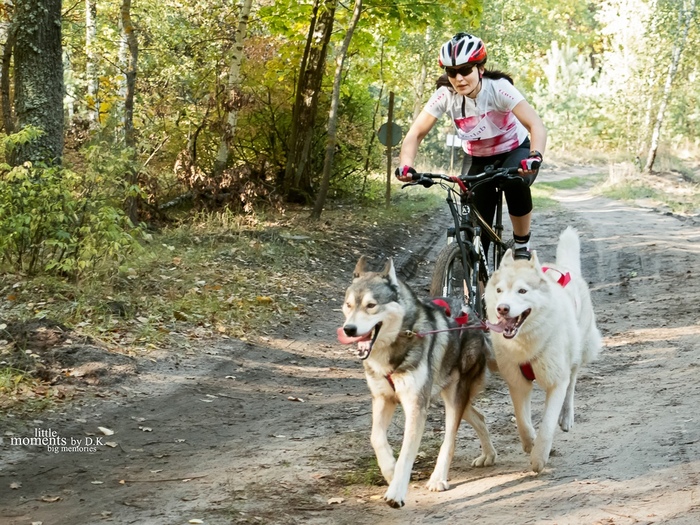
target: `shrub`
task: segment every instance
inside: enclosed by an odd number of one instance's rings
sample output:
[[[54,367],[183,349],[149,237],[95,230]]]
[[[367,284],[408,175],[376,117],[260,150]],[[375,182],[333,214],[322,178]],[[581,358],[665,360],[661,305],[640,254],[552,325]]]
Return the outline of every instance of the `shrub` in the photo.
[[[85,176],[58,166],[35,165],[28,162],[14,168],[0,163],[0,260],[6,269],[29,274],[42,271],[78,279],[90,270],[116,270],[119,261],[138,246],[136,237],[142,230],[133,226],[122,210],[115,206],[114,196],[106,197],[101,193],[93,171],[88,169]],[[5,138],[7,149],[22,139],[21,133]]]

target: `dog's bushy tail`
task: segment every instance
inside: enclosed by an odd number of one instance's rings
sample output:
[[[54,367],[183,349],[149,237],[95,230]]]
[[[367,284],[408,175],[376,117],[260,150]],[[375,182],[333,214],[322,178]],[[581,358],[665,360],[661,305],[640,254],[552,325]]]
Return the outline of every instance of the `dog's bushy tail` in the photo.
[[[566,269],[581,276],[580,247],[580,241],[578,233],[573,227],[567,227],[560,235],[556,253],[556,263]]]

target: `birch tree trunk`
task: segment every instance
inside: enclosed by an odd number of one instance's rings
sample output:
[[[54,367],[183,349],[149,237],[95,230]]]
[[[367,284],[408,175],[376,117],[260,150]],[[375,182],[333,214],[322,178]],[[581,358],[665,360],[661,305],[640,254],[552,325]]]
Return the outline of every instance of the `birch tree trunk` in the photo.
[[[14,51],[15,108],[19,128],[33,126],[42,130],[43,134],[35,140],[13,150],[10,156],[11,163],[16,166],[26,161],[40,161],[49,164],[61,164],[64,143],[63,136],[64,121],[63,102],[63,74],[61,28],[61,0],[20,0],[15,4],[16,40]]]
[[[683,8],[679,15],[681,27],[681,34],[679,40],[674,46],[663,91],[661,100],[652,131],[650,146],[643,172],[651,173],[655,160],[659,146],[661,129],[672,90],[673,81],[676,75],[687,40],[689,29],[695,13],[696,5],[696,0],[689,0],[687,7],[684,1]]]
[[[100,110],[98,96],[98,92],[99,82],[96,70],[96,57],[95,46],[97,27],[97,11],[96,0],[85,0],[86,18],[86,40],[85,44],[86,60],[87,105],[87,111],[88,119],[92,125],[98,126]]]
[[[299,80],[293,112],[293,122],[290,137],[283,189],[284,194],[288,200],[307,200],[311,189],[308,163],[318,105],[318,100],[324,74],[328,44],[331,38],[336,4],[336,0],[324,0],[323,5],[317,5],[318,15],[311,23],[306,46],[305,55],[299,75]]]
[[[63,55],[64,79],[64,87],[65,91],[64,100],[64,108],[67,114],[69,126],[75,115],[76,87],[75,77],[73,69],[71,57],[69,52],[64,50]]]
[[[311,216],[312,219],[319,219],[321,215],[326,199],[329,187],[335,149],[337,142],[337,125],[341,83],[344,63],[351,40],[361,14],[362,8],[362,0],[355,0],[355,4],[352,19],[340,50],[336,59],[336,65],[331,105],[329,116],[325,156],[321,184]]]
[[[237,125],[240,96],[238,92],[240,88],[240,68],[244,47],[243,42],[246,36],[248,22],[252,5],[252,0],[243,0],[238,25],[234,35],[234,41],[229,58],[229,70],[227,86],[227,98],[226,105],[227,111],[226,120],[223,127],[223,134],[213,169],[213,177],[219,177],[227,165],[232,142]]]
[[[125,146],[131,150],[132,163],[127,177],[129,184],[135,187],[138,183],[138,171],[135,166],[136,158],[136,141],[133,120],[136,73],[137,75],[138,43],[130,14],[131,0],[123,0],[121,7],[121,20],[122,44],[127,51],[125,65],[125,81],[123,122]],[[135,225],[139,220],[138,198],[132,195],[127,198],[127,214]]]

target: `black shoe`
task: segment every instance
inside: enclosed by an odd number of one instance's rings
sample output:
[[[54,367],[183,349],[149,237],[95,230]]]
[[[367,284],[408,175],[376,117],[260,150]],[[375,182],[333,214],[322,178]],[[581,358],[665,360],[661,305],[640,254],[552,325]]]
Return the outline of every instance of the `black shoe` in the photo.
[[[529,249],[525,247],[514,249],[513,256],[515,260],[529,260],[531,259],[531,255]]]

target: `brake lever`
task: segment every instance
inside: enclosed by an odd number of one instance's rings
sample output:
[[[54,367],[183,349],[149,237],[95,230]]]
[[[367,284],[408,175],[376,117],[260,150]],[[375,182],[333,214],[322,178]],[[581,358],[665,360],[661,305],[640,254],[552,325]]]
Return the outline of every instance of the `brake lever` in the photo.
[[[402,185],[402,189],[403,189],[409,186],[420,185],[421,185],[426,188],[428,188],[432,186],[435,182],[432,178],[423,177],[419,179]]]

